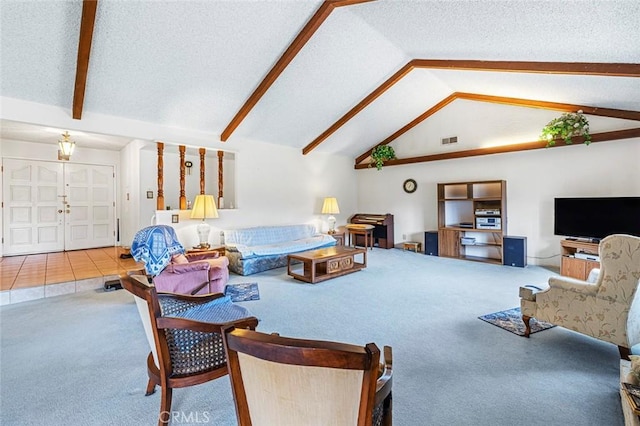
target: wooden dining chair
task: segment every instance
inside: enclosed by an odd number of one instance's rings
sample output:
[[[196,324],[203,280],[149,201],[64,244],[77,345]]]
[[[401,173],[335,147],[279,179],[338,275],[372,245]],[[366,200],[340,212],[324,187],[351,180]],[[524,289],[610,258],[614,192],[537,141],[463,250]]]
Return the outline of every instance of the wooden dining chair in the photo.
[[[172,396],[172,389],[200,384],[226,375],[228,371],[221,333],[223,327],[231,325],[240,329],[256,329],[259,320],[250,314],[246,308],[235,304],[221,293],[194,296],[168,293],[157,293],[155,286],[143,275],[121,276],[121,286],[133,294],[151,350],[147,358],[148,382],[145,396],[153,395],[157,384],[162,388],[160,412],[157,425],[167,425],[170,419]]]
[[[276,425],[280,426],[339,425],[391,425],[392,403],[392,352],[390,347],[384,346],[384,362],[380,365],[380,351],[375,344],[369,343],[365,347],[333,342],[287,338],[228,326],[223,331],[228,366],[234,397],[238,422],[240,426]]]

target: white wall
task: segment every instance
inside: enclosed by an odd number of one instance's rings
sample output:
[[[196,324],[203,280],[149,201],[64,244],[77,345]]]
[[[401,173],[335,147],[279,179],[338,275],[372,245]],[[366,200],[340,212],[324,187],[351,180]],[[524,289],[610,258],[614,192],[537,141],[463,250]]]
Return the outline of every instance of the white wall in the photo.
[[[395,217],[395,239],[423,241],[423,232],[437,228],[436,184],[442,182],[503,179],[507,181],[508,234],[528,237],[529,263],[558,265],[559,237],[552,236],[553,198],[557,196],[640,196],[640,139],[615,141],[531,151],[416,164],[355,171],[352,159],[315,152],[303,157],[298,149],[236,138],[224,143],[219,142],[219,135],[88,113],[80,121],[71,119],[66,109],[2,97],[2,118],[98,133],[109,133],[138,139],[120,153],[91,150],[78,146],[71,161],[117,165],[117,179],[124,179],[118,187],[122,212],[118,211],[121,222],[121,243],[126,246],[139,226],[148,226],[156,199],[147,207],[145,179],[156,179],[156,161],[144,161],[138,152],[141,146],[161,140],[168,144],[206,147],[208,151],[222,149],[234,151],[236,155],[236,210],[221,210],[220,217],[209,222],[214,229],[210,241],[217,244],[219,230],[267,224],[313,223],[326,230],[326,219],[320,213],[323,197],[337,196],[342,214],[337,215],[337,225],[344,224],[353,213],[392,213]],[[478,140],[489,144],[497,135],[503,140],[520,128],[516,142],[534,139],[551,116],[549,111],[532,110],[515,120],[510,120],[502,107],[490,108],[491,114],[478,116],[480,110],[476,104],[462,104],[438,119],[437,114],[393,143],[401,157],[419,155],[424,143],[437,144],[440,137],[460,135],[459,149],[466,149],[463,143]],[[1,156],[56,159],[56,145],[36,147],[20,142],[0,141]],[[196,222],[181,218],[177,227],[187,246],[197,243]],[[402,191],[402,181],[413,177],[418,183],[418,190],[411,195]],[[611,130],[609,122],[593,119],[592,132]],[[127,170],[120,173],[119,161]],[[495,120],[495,125],[488,125],[487,120]]]
[[[302,157],[299,149],[252,141],[242,141],[239,145],[242,149],[236,156],[236,186],[237,208],[220,210],[218,219],[207,220],[211,227],[210,244],[218,244],[220,230],[263,225],[281,225],[301,223],[312,223],[321,231],[329,230],[325,215],[320,214],[324,197],[335,196],[338,200],[341,213],[336,215],[337,225],[345,224],[349,216],[357,212],[356,179],[356,172],[353,168],[353,160],[349,158],[319,153]],[[189,220],[189,211],[158,212],[164,223],[171,223],[171,214],[179,214],[181,221],[177,224],[173,224],[183,245],[189,247],[198,243],[196,227],[200,220]]]
[[[140,185],[141,203],[141,215],[142,223],[147,223],[154,214],[157,207],[157,166],[158,158],[156,142],[150,142],[139,154]],[[163,152],[163,185],[164,205],[173,209],[179,209],[180,189],[180,162],[178,146],[165,144]],[[237,207],[235,188],[236,172],[236,153],[227,151],[223,157],[223,195],[225,208]],[[193,203],[195,196],[200,193],[200,161],[198,148],[186,147],[185,160],[193,163],[191,174],[185,173],[185,195],[188,201]],[[205,158],[205,193],[213,195],[218,200],[218,161],[217,150],[207,150]],[[146,199],[147,190],[154,194],[152,199]]]
[[[537,150],[386,167],[379,171],[374,168],[358,171],[358,211],[372,213],[394,213],[396,242],[401,242],[405,233],[407,240],[424,241],[424,231],[437,229],[437,202],[436,183],[484,180],[507,180],[507,205],[508,235],[526,236],[530,264],[559,266],[560,238],[553,235],[553,197],[570,196],[640,196],[640,138],[630,140],[614,141]],[[416,179],[418,186],[416,193],[408,194],[403,191],[402,184],[408,178]]]
[[[120,151],[121,169],[121,186],[118,190],[118,198],[121,205],[120,230],[120,244],[125,246],[130,245],[136,230],[139,228],[140,220],[141,202],[147,194],[141,193],[140,155],[140,151],[145,145],[145,141],[134,140]]]
[[[58,143],[45,144],[14,140],[0,139],[2,157],[49,161],[58,162],[57,156],[58,148]],[[120,154],[116,151],[112,151],[92,149],[76,145],[74,152],[69,161],[63,161],[67,163],[96,164],[99,165],[111,165],[120,168]],[[58,136],[52,138],[57,142]]]
[[[336,216],[338,225],[346,223],[347,218],[357,211],[356,183],[353,159],[316,152],[303,157],[299,149],[280,146],[235,137],[226,143],[219,142],[219,134],[199,131],[86,112],[81,120],[72,120],[69,109],[0,96],[0,118],[79,131],[129,137],[135,140],[120,152],[98,151],[89,158],[81,146],[77,146],[72,161],[93,162],[86,159],[102,159],[126,167],[126,172],[117,167],[117,198],[127,216],[117,213],[120,220],[120,240],[122,245],[129,245],[135,232],[141,227],[149,225],[157,196],[157,155],[148,160],[141,148],[162,140],[166,146],[183,144],[192,147],[205,147],[208,152],[220,149],[234,152],[236,159],[234,187],[225,185],[225,190],[234,191],[237,209],[220,211],[220,218],[211,220],[213,229],[211,239],[217,245],[220,229],[224,229],[271,224],[314,223],[322,230],[329,229],[325,219],[320,213],[323,197],[337,196],[342,213]],[[195,228],[197,221],[181,220],[176,228],[188,238],[193,234],[193,240],[184,240],[185,247],[197,243]],[[53,144],[38,151],[47,158],[57,158],[57,145]],[[196,182],[199,164],[199,158],[194,163],[191,179]],[[17,141],[18,148],[26,156],[29,149],[25,142]],[[147,185],[154,191],[154,199],[146,200]],[[7,153],[5,146],[0,145],[2,156],[14,156],[13,151]],[[207,166],[207,170],[217,170],[217,162]],[[165,189],[173,183],[179,189],[179,183],[164,181]]]
[[[321,232],[328,229],[326,217],[320,214],[323,198],[329,196],[337,197],[342,214],[336,215],[338,225],[346,223],[347,218],[356,212],[356,173],[351,159],[344,157],[319,153],[303,157],[298,149],[252,141],[242,141],[242,152],[234,155],[233,165],[226,163],[227,173],[233,173],[236,178],[225,177],[226,206],[232,199],[237,208],[220,210],[218,219],[208,220],[212,228],[210,239],[211,244],[218,244],[220,230],[252,226],[279,224],[314,223]],[[129,246],[137,229],[150,225],[156,208],[157,186],[157,152],[146,149],[151,141],[134,140],[121,151],[94,150],[77,146],[70,162],[114,165],[116,170],[116,216],[119,220],[120,244]],[[22,141],[0,141],[0,151],[3,157],[40,159],[50,161],[57,161],[57,144],[40,144]],[[198,243],[196,228],[198,221],[189,219],[189,211],[167,211],[169,224],[172,214],[180,214],[180,223],[172,224],[178,231],[178,235],[185,246],[190,247]],[[166,203],[177,209],[179,188],[178,167],[170,167],[165,158],[165,169],[167,173],[164,180]],[[199,189],[199,158],[189,158],[194,164],[192,174],[186,177],[187,193],[197,193]],[[212,184],[207,183],[207,190],[217,195],[217,154],[215,159],[207,160],[206,173],[215,173]],[[154,199],[146,199],[146,190],[154,191]]]

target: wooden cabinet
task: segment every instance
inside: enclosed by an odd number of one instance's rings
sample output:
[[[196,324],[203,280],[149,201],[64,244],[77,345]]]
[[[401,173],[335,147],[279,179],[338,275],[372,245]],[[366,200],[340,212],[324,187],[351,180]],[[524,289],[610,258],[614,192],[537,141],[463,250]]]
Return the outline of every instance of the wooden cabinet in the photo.
[[[600,263],[596,260],[577,258],[575,253],[583,253],[587,255],[598,256],[598,243],[574,240],[568,240],[566,239],[561,241],[561,275],[576,278],[582,280],[586,280],[591,270],[600,267]]]
[[[506,202],[506,181],[502,180],[486,181],[443,183],[438,184],[437,190],[438,198],[438,249],[441,256],[503,264],[503,237],[506,233],[507,225]]]
[[[439,244],[439,256],[450,257],[460,257],[460,231],[451,229],[445,229],[447,228],[439,230],[439,236],[438,240]]]

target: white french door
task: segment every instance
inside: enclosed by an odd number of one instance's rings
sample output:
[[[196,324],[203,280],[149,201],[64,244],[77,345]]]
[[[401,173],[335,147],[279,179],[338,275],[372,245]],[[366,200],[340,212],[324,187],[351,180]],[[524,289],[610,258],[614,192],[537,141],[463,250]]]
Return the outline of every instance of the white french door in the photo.
[[[3,255],[14,255],[92,248],[115,245],[115,219],[114,170],[112,166],[91,165],[14,159],[3,159],[3,194],[4,198],[3,235]]]
[[[59,163],[23,160],[3,159],[3,212],[3,238],[4,242],[3,255],[10,255],[64,250],[63,198],[59,197],[64,194],[63,177],[63,165]]]
[[[79,164],[64,164],[64,182],[66,203],[65,216],[65,250],[72,250],[115,245],[114,218],[114,172],[112,166],[87,165]]]

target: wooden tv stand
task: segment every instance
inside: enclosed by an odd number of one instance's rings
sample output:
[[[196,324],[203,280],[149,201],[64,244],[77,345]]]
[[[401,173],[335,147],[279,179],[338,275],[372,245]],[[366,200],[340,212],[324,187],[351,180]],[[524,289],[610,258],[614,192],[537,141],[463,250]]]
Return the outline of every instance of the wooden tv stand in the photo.
[[[600,264],[598,261],[576,258],[575,255],[578,251],[596,255],[598,255],[598,243],[565,239],[561,241],[561,275],[576,278],[582,280],[586,280],[590,271],[594,268],[599,268]]]

